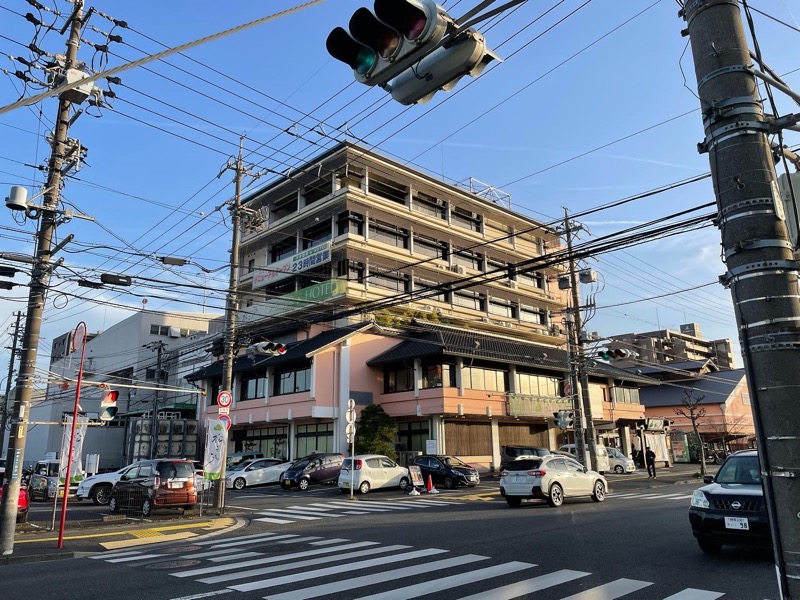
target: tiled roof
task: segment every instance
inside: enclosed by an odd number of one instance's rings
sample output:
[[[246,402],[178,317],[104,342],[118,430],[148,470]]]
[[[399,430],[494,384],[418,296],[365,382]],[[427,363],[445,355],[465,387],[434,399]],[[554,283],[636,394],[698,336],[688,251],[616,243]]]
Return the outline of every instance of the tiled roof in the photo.
[[[738,384],[744,380],[745,374],[743,369],[720,371],[670,384],[644,387],[640,389],[640,400],[641,404],[648,407],[667,406],[681,406],[686,396],[686,391],[691,388],[693,398],[698,399],[703,395],[698,404],[718,404],[725,403]]]

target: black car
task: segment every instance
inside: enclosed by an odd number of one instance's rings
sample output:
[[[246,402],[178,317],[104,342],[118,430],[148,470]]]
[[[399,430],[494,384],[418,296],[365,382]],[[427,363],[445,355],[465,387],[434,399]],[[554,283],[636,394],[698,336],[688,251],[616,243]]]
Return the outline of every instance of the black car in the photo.
[[[438,455],[419,455],[414,457],[410,464],[419,466],[423,479],[426,484],[430,475],[433,484],[440,484],[446,489],[451,489],[459,485],[475,486],[481,481],[477,470],[454,456]]]
[[[116,514],[120,509],[137,510],[145,517],[149,517],[155,509],[163,507],[193,509],[198,499],[195,482],[195,472],[193,461],[180,459],[155,459],[138,462],[126,471],[114,485],[111,491],[109,501],[109,511]]]
[[[283,490],[287,490],[293,487],[297,487],[301,490],[305,490],[313,483],[337,483],[344,458],[344,454],[334,453],[317,453],[296,460],[280,477],[280,484]]]
[[[761,478],[757,450],[746,450],[729,455],[717,472],[716,476],[706,476],[703,481],[708,484],[696,490],[693,494],[689,511],[689,518],[693,533],[702,551],[706,553],[718,553],[723,545],[743,545],[769,548],[772,544]]]

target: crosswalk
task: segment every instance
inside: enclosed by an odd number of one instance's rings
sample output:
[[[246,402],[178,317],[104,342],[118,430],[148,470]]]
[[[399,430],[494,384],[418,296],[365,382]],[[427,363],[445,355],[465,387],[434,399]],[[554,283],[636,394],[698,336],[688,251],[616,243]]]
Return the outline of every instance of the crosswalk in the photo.
[[[298,521],[312,521],[324,519],[334,519],[349,516],[408,511],[417,509],[438,508],[462,504],[457,501],[434,500],[422,498],[402,499],[394,501],[353,501],[347,500],[312,503],[255,511],[253,520],[260,522],[280,525],[294,523]]]
[[[453,589],[465,588],[460,600],[510,600],[548,589],[561,600],[615,600],[654,586],[654,582],[623,578],[603,582],[603,575],[565,568],[544,573],[535,563],[519,561],[499,562],[480,554],[457,554],[442,548],[416,548],[406,545],[273,532],[194,542],[191,549],[177,548],[178,554],[169,547],[154,551],[128,550],[99,554],[86,559],[135,568],[164,562],[170,576],[213,586],[208,593],[191,596],[197,598],[233,592],[265,593],[264,600],[298,600],[343,595],[361,600],[401,600],[426,597],[446,591],[451,598]],[[726,593],[693,588],[675,589],[679,584],[662,584],[668,590],[660,594],[648,593],[648,598],[666,600],[713,600],[723,597]],[[178,569],[180,562],[188,565]],[[476,587],[488,589],[475,592]]]

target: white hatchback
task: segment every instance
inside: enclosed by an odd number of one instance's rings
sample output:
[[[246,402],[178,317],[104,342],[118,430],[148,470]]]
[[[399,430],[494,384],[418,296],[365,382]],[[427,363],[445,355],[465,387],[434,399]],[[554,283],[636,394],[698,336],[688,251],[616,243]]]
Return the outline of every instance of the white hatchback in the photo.
[[[597,503],[605,499],[607,491],[607,482],[601,474],[587,469],[575,460],[563,455],[551,455],[543,457],[531,457],[519,458],[508,465],[501,475],[500,492],[510,507],[519,507],[524,499],[545,499],[551,506],[559,507],[566,498],[589,496]]]
[[[280,480],[282,474],[292,463],[275,458],[261,458],[246,461],[238,464],[231,468],[226,474],[226,488],[232,488],[237,490],[241,490],[248,486],[276,483]]]
[[[407,468],[402,467],[386,456],[370,454],[371,455],[358,455],[351,458],[346,458],[343,462],[338,481],[338,487],[342,493],[349,493],[351,489],[359,491],[363,495],[373,489],[394,487],[404,491],[410,486],[410,476]]]

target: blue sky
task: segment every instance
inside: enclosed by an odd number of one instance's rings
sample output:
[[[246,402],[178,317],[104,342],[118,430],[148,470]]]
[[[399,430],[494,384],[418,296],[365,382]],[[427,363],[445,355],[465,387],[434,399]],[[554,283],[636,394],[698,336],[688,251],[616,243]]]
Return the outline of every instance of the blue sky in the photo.
[[[112,108],[86,110],[69,132],[89,149],[87,164],[63,189],[64,201],[96,221],[73,220],[59,227],[58,240],[75,233],[47,304],[39,353],[47,355],[52,338],[85,321],[90,331],[103,330],[141,307],[145,297],[149,309],[222,312],[223,293],[173,288],[163,281],[191,281],[224,290],[230,238],[226,211],[216,210],[233,192],[230,170],[216,178],[244,134],[246,162],[270,172],[255,185],[269,182],[347,136],[407,164],[452,183],[473,178],[510,194],[513,209],[547,222],[563,218],[564,207],[577,213],[708,173],[708,159],[695,150],[703,136],[691,56],[673,0],[532,0],[478,27],[504,62],[494,63],[477,79],[464,78],[453,93],[439,92],[429,104],[407,107],[391,102],[383,91],[354,83],[350,69],[327,55],[324,41],[332,27],[345,24],[360,3],[347,0],[329,1],[167,59],[121,73]],[[715,280],[725,269],[720,260],[720,231],[711,227],[601,256],[587,263],[598,272],[600,283],[582,291],[597,303],[586,329],[605,335],[700,323],[704,337],[738,339],[729,294]],[[123,3],[100,0],[89,5],[129,25],[112,31],[124,38],[105,57],[84,43],[78,55],[92,67],[102,70],[211,34],[295,5],[284,0],[211,2],[207,0]],[[44,136],[52,126],[56,105],[53,99],[1,115],[0,186],[5,197],[11,185],[41,186],[43,174],[30,166],[45,164],[49,152]],[[588,240],[714,201],[710,179],[706,179],[587,216],[579,239]],[[766,63],[795,89],[800,89],[796,31],[755,12],[756,32]],[[18,15],[33,11],[26,1],[10,0],[0,7],[1,52],[27,58],[35,28]],[[2,251],[32,252],[33,220],[15,222],[8,211],[2,221]],[[133,276],[137,285],[120,290],[78,288],[70,281],[80,277],[97,280],[103,271]],[[800,8],[784,0],[769,0],[751,5],[798,29]],[[27,288],[19,287],[0,296],[0,322],[6,329],[15,310],[24,310]],[[12,104],[23,91],[19,80],[5,73],[0,76],[0,105]],[[154,256],[182,256],[215,272],[205,275],[195,266],[163,267]],[[37,45],[51,52],[64,51],[64,38],[52,32],[36,37]],[[443,4],[453,17],[461,17],[473,4],[452,0]],[[89,23],[106,34],[114,25],[96,14]],[[779,113],[793,112],[793,105],[777,92]],[[105,35],[89,30],[84,38],[102,44]],[[2,68],[13,73],[21,66],[3,57]],[[786,144],[797,146],[798,133],[787,132]],[[71,4],[55,0],[60,11],[69,12]]]

